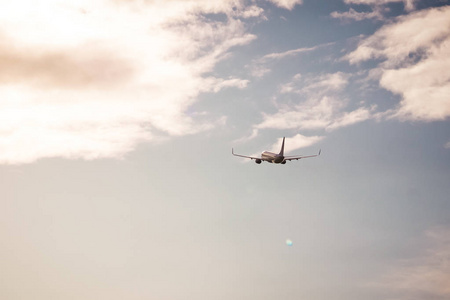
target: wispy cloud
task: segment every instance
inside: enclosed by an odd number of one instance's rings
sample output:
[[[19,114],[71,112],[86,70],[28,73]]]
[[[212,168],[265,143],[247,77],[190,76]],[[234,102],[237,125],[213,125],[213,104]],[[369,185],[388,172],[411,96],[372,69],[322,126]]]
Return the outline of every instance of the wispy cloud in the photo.
[[[361,4],[373,6],[378,6],[383,5],[389,3],[396,3],[400,2],[404,3],[405,9],[408,10],[412,10],[415,8],[415,4],[418,0],[344,0],[345,3],[350,4],[356,4],[360,5]]]
[[[297,54],[311,51],[315,50],[320,46],[313,46],[315,47],[301,48],[296,49],[285,51],[286,52],[271,53],[266,55],[261,58],[261,61],[264,62],[269,60],[282,59],[288,57],[297,55]]]
[[[320,93],[326,93],[334,91],[340,91],[347,86],[350,75],[342,72],[335,72],[337,73],[332,73],[320,75],[316,77],[305,79],[305,87],[300,91],[308,93],[312,93],[316,95]]]
[[[256,125],[255,128],[260,129],[276,128],[277,129],[320,129],[333,130],[342,127],[351,125],[371,118],[373,108],[360,107],[352,111],[345,111],[348,103],[339,93],[347,86],[350,75],[340,72],[336,73],[326,74],[305,78],[299,74],[295,75],[292,81],[281,86],[280,91],[283,94],[292,93],[300,95],[307,100],[291,105],[281,105],[278,111],[273,114],[267,114],[263,113],[263,121]]]
[[[397,18],[396,22],[384,26],[373,35],[365,39],[359,44],[358,48],[346,57],[352,64],[371,59],[379,59],[384,60],[379,64],[380,72],[380,85],[386,89],[402,96],[402,100],[399,107],[392,116],[402,119],[432,121],[445,119],[450,117],[450,72],[450,59],[448,55],[450,48],[450,7],[430,9],[416,12]]]
[[[220,116],[194,116],[185,113],[188,107],[196,102],[198,94],[216,92],[226,88],[245,88],[248,81],[236,77],[218,78],[206,75],[220,61],[226,59],[231,48],[251,42],[256,36],[247,33],[242,18],[260,17],[263,10],[255,6],[245,6],[242,1],[184,1],[150,2],[117,0],[106,2],[78,1],[75,5],[58,0],[48,0],[37,3],[24,0],[5,3],[0,13],[0,30],[2,34],[0,45],[0,142],[0,163],[28,163],[44,157],[82,158],[121,157],[142,141],[158,140],[160,135],[180,135],[196,133],[223,124],[224,118]],[[204,13],[221,13],[227,16],[226,21],[216,21],[204,17]]]
[[[267,74],[271,72],[271,69],[264,65],[260,64],[254,64],[250,66],[245,66],[248,68],[250,68],[250,74],[254,77],[259,78],[263,77]]]
[[[304,103],[292,106],[286,106],[281,108],[274,114],[263,114],[263,121],[254,127],[258,129],[321,129],[332,130],[361,122],[371,118],[373,108],[361,107],[355,110],[347,112],[343,109],[346,107],[346,102],[340,99],[329,96],[324,96],[319,99],[311,99]]]
[[[290,154],[301,155],[297,153],[293,153],[291,152],[301,148],[305,148],[315,144],[319,142],[325,138],[322,136],[306,136],[299,134],[296,135],[291,137],[286,137],[285,144],[285,155]],[[273,144],[270,149],[276,153],[280,150],[280,146],[282,142],[282,138],[279,138],[276,143]]]
[[[258,59],[258,62],[266,62],[272,60],[276,60],[283,59],[287,57],[290,57],[303,53],[314,51],[320,48],[329,46],[335,44],[332,42],[330,43],[326,43],[311,47],[305,47],[294,49],[289,50],[282,52],[276,52],[264,55],[262,58]]]
[[[363,107],[361,107],[357,109],[349,112],[345,112],[337,116],[326,128],[326,129],[331,130],[356,124],[367,120],[373,117],[372,114],[372,110],[373,111],[375,107],[369,108]]]
[[[374,19],[379,20],[383,19],[383,15],[379,9],[377,9],[371,12],[358,12],[352,8],[350,8],[349,11],[345,12],[339,12],[335,11],[330,14],[331,17],[345,21],[360,21],[368,19]]]
[[[280,90],[281,93],[294,93],[313,96],[317,98],[322,95],[332,92],[338,92],[347,86],[350,75],[342,72],[338,72],[334,73],[324,74],[320,75],[311,77],[303,77],[300,73],[295,75],[290,82],[281,85]]]
[[[257,130],[259,129],[254,128],[250,134],[250,135],[234,140],[233,143],[240,143],[246,141],[251,140],[258,136],[259,131]]]
[[[392,267],[390,271],[375,285],[383,287],[396,297],[395,299],[403,300],[436,299],[448,299],[450,295],[450,232],[448,228],[441,228],[428,231],[426,234],[426,241],[429,245],[427,252],[420,257],[404,261],[396,266]]]
[[[276,52],[267,54],[259,58],[254,60],[250,66],[252,75],[256,77],[261,77],[271,72],[271,69],[266,65],[271,62],[295,56],[297,55],[314,51],[320,48],[329,46],[335,43],[326,43],[311,47],[305,47],[294,49],[289,50],[281,52]]]
[[[339,19],[343,21],[360,21],[370,19],[381,20],[385,20],[384,13],[389,11],[389,8],[386,7],[386,4],[392,3],[396,3],[400,2],[404,3],[405,10],[409,12],[414,10],[415,6],[416,0],[344,0],[345,3],[351,5],[368,5],[373,10],[369,12],[357,12],[354,8],[350,8],[348,12],[341,12],[335,11],[330,14],[331,17]]]
[[[334,11],[329,15],[333,18],[339,19],[345,22],[355,21],[370,20],[368,19],[377,20],[385,20],[384,13],[391,11],[385,4],[402,2],[404,3],[404,7],[407,12],[414,11],[415,7],[416,0],[344,0],[345,3],[351,5],[366,5],[370,7],[372,11],[367,12],[365,11],[357,11],[352,7],[346,12],[342,12]]]

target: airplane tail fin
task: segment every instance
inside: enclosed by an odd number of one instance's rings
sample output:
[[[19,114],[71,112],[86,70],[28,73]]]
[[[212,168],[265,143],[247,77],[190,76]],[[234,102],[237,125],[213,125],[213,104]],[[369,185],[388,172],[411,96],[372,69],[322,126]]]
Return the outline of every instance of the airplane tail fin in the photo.
[[[283,137],[283,139],[280,153],[279,154],[279,155],[284,156],[284,149],[285,137]]]

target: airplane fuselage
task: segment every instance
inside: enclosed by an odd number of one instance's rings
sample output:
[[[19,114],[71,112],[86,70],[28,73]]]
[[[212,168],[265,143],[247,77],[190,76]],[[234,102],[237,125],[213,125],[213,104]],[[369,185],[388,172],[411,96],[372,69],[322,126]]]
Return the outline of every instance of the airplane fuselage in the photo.
[[[264,151],[261,155],[262,160],[269,161],[267,162],[274,163],[282,163],[284,160],[284,156],[279,154],[274,153],[266,151]]]

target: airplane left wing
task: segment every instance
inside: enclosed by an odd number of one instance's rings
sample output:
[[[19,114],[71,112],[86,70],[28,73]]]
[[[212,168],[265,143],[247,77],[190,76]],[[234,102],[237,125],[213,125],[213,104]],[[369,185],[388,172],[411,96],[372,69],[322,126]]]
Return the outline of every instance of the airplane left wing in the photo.
[[[284,160],[286,161],[297,160],[305,158],[317,157],[318,156],[321,154],[321,150],[319,150],[319,153],[315,155],[303,156],[285,156]]]
[[[256,159],[261,160],[263,159],[259,157],[257,157],[248,156],[237,154],[235,154],[233,148],[232,149],[232,153],[235,157],[236,156],[247,158],[258,160]]]

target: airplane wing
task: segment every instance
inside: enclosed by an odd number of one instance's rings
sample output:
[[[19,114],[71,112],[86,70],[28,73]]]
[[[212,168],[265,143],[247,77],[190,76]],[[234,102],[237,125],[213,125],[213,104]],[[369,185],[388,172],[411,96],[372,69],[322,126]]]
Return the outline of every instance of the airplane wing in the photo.
[[[285,156],[284,160],[286,161],[297,160],[305,158],[316,157],[320,155],[321,154],[321,150],[319,150],[319,153],[315,155],[303,156]]]
[[[260,157],[245,156],[243,155],[235,154],[233,148],[232,149],[232,153],[235,157],[236,156],[247,158],[253,159],[257,160],[255,159],[264,160]]]

